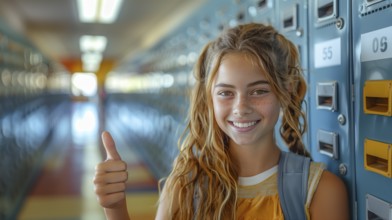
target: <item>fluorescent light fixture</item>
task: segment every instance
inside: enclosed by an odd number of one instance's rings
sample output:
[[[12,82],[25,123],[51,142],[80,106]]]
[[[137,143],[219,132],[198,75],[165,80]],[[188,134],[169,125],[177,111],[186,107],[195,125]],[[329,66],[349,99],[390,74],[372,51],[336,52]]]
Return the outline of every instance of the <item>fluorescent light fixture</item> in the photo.
[[[113,23],[118,16],[119,10],[123,0],[102,0],[100,11],[100,21],[103,23]]]
[[[79,14],[79,18],[81,22],[92,23],[92,22],[107,23],[113,23],[116,19],[118,16],[119,11],[123,0],[77,0],[78,10]]]
[[[81,22],[95,22],[97,19],[97,15],[98,1],[96,0],[77,0],[77,4],[78,8],[79,18]]]
[[[102,52],[105,50],[107,43],[107,38],[104,36],[99,36],[83,35],[80,39],[80,48],[82,52]]]

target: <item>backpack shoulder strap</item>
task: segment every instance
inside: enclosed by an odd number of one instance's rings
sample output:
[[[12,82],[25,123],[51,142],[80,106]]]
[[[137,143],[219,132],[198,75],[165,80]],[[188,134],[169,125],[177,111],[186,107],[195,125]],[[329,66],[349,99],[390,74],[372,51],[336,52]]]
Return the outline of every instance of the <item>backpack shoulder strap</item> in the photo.
[[[285,220],[306,220],[305,205],[307,196],[308,180],[309,171],[310,163],[310,158],[302,156],[289,152],[283,152],[282,150],[281,154],[278,167],[278,189],[280,202],[281,206],[284,216]]]

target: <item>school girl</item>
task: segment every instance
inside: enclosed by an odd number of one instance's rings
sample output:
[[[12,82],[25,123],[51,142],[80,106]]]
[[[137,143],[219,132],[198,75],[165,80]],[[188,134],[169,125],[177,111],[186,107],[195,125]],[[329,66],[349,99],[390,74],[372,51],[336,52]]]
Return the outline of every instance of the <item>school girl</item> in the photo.
[[[349,220],[348,201],[346,187],[341,179],[325,169],[323,164],[312,161],[300,171],[305,173],[306,180],[303,201],[295,201],[290,205],[283,201],[282,196],[290,194],[284,188],[279,193],[279,182],[290,186],[291,182],[282,180],[280,173],[282,158],[292,155],[306,160],[309,155],[301,138],[307,128],[306,119],[301,107],[306,91],[306,86],[299,63],[299,57],[296,47],[272,27],[260,24],[251,23],[237,26],[224,31],[217,39],[207,44],[202,51],[194,70],[196,81],[194,86],[186,129],[180,143],[180,151],[166,180],[160,195],[156,219],[215,219],[255,219],[278,220],[288,219],[335,220]],[[105,211],[107,219],[130,219],[126,207],[125,194],[126,166],[116,151],[114,142],[108,132],[104,132],[102,136],[109,159],[97,165],[94,183],[98,199]],[[286,143],[289,154],[277,146],[276,138],[279,134]],[[280,116],[281,122],[279,133],[274,129]],[[291,217],[293,212],[298,212],[300,217]]]

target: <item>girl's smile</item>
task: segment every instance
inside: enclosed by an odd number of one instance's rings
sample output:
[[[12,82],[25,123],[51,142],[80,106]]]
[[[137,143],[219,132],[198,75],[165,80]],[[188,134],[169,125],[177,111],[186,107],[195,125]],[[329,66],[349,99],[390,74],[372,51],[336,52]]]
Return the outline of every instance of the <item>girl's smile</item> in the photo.
[[[234,121],[229,121],[229,122],[234,128],[235,129],[239,132],[247,132],[255,128],[257,123],[261,121],[259,120],[255,120],[257,121],[240,122]]]

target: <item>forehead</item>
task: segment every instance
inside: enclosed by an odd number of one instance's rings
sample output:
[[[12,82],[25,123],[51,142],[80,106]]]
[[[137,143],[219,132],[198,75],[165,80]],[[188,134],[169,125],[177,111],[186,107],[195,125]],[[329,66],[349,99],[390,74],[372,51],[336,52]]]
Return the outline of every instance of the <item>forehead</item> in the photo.
[[[223,56],[218,69],[215,82],[220,81],[232,81],[232,80],[236,81],[240,80],[242,81],[247,79],[252,80],[256,79],[259,80],[266,80],[266,74],[264,70],[263,70],[255,57],[245,53],[233,52],[234,53],[229,53]]]

